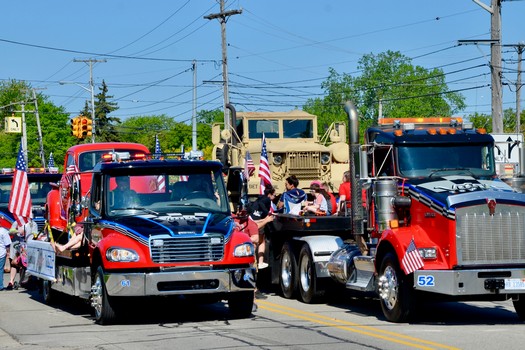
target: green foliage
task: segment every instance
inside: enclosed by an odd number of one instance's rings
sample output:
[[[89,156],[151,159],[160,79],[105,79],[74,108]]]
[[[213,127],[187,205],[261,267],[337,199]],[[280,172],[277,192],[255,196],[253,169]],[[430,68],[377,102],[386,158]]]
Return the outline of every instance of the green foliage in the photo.
[[[346,73],[340,74],[330,67],[330,77],[321,85],[327,95],[323,98],[309,99],[303,109],[319,117],[319,132],[323,133],[326,126],[335,121],[346,121],[347,119],[342,107],[345,101],[352,100],[360,113],[361,129],[375,123],[381,106],[383,116],[392,118],[407,117],[449,116],[465,108],[464,97],[457,93],[450,92],[446,84],[443,72],[438,69],[428,70],[422,67],[412,65],[411,60],[398,52],[388,51],[377,55],[369,54],[365,55],[359,60],[358,68],[362,75],[354,77]]]
[[[13,114],[17,117],[21,117],[22,103],[24,102],[28,155],[28,167],[41,167],[40,146],[35,111],[35,105],[32,98],[31,85],[25,82],[12,80],[5,82],[0,82],[0,106],[9,106],[0,110],[0,114],[3,120]],[[46,167],[49,155],[52,151],[56,165],[61,166],[66,150],[77,141],[71,135],[68,115],[63,107],[58,107],[49,102],[47,97],[39,93],[37,99],[45,162]],[[14,167],[20,145],[22,134],[6,133],[4,129],[4,123],[0,124],[0,167]]]
[[[108,93],[108,87],[103,79],[100,91],[95,97],[95,124],[96,142],[114,142],[119,141],[119,135],[116,129],[117,125],[120,123],[120,119],[116,117],[109,117],[108,115],[119,108],[117,103],[108,101],[108,100],[114,97],[106,94]]]

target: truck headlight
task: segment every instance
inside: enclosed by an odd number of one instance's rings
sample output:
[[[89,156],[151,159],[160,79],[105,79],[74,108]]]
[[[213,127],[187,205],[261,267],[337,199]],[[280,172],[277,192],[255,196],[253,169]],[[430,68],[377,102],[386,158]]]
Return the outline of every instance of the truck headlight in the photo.
[[[234,256],[237,257],[241,257],[254,256],[255,252],[254,245],[251,243],[247,242],[242,244],[235,247],[234,252]]]
[[[436,259],[437,257],[437,252],[436,248],[418,248],[419,253],[422,258],[425,259]]]
[[[326,165],[330,163],[330,158],[331,158],[329,153],[323,153],[322,152],[320,161],[322,165]]]
[[[273,157],[273,161],[274,165],[279,166],[283,163],[283,156],[280,154],[274,154]]]
[[[108,261],[113,262],[134,262],[139,260],[139,258],[138,254],[134,251],[130,249],[118,248],[111,248],[106,251],[106,257]]]

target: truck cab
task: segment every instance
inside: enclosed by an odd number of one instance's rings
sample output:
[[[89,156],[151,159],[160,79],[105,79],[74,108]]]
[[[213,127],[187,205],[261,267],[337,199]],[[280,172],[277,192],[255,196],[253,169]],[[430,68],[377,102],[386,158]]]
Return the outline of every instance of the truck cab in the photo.
[[[60,180],[61,176],[58,172],[58,168],[28,168],[27,173],[30,195],[32,202],[33,219],[37,224],[40,233],[44,228],[45,220],[44,210],[47,194]],[[9,230],[14,221],[13,215],[8,210],[9,201],[12,188],[14,169],[8,168],[3,168],[0,177],[0,225]]]

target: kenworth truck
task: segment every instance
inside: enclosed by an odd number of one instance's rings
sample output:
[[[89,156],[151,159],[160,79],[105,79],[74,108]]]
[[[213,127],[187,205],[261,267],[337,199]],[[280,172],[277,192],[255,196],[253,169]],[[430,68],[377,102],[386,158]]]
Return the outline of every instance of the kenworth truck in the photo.
[[[308,187],[311,181],[316,180],[326,181],[336,193],[342,180],[343,171],[348,169],[348,156],[346,140],[346,127],[344,123],[332,124],[321,141],[318,136],[317,116],[298,110],[286,112],[236,112],[232,106],[228,104],[232,118],[230,129],[226,129],[220,124],[214,124],[212,128],[212,141],[214,145],[212,156],[214,160],[220,161],[224,166],[225,173],[232,173],[237,169],[242,171],[246,158],[246,151],[250,154],[256,169],[254,173],[248,180],[248,196],[253,198],[259,195],[260,178],[258,172],[262,147],[262,137],[265,136],[268,160],[272,183],[278,193],[285,191],[285,180],[289,175],[294,175],[299,179],[301,187]],[[231,189],[231,197],[234,202],[239,194]]]
[[[514,190],[497,177],[494,158],[494,139],[482,129],[476,129],[460,118],[433,118],[379,119],[378,126],[366,129],[363,145],[359,143],[357,110],[350,102],[345,107],[349,117],[352,201],[343,204],[343,212],[331,217],[276,215],[273,232],[269,226],[268,241],[273,283],[279,281],[283,296],[288,297],[298,296],[304,302],[310,302],[325,291],[325,282],[334,281],[354,291],[377,295],[386,319],[393,322],[405,322],[414,314],[418,298],[429,300],[436,298],[455,301],[498,301],[511,299],[520,319],[525,320],[525,195]],[[360,249],[358,243],[362,236],[367,244]]]
[[[169,297],[182,296],[209,301],[227,300],[230,311],[235,317],[246,317],[252,313],[255,283],[254,247],[247,235],[233,230],[234,225],[229,207],[221,165],[217,162],[191,160],[151,159],[143,154],[128,152],[107,152],[88,174],[92,180],[87,190],[75,172],[71,174],[70,189],[59,194],[63,197],[70,194],[67,217],[74,217],[71,237],[58,230],[52,229],[54,244],[67,244],[68,239],[77,239],[81,246],[56,254],[55,275],[43,282],[44,301],[52,301],[57,291],[89,300],[93,308],[96,322],[103,324],[114,323],[120,313],[130,309],[132,297]],[[129,183],[127,191],[119,191],[121,181]]]

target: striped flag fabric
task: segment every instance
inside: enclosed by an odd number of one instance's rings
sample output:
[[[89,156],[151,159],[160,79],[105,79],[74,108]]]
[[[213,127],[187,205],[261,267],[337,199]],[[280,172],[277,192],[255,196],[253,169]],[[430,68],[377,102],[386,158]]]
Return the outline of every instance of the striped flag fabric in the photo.
[[[71,164],[67,166],[66,173],[68,175],[70,175],[71,180],[71,184],[74,182],[80,183],[80,172],[78,168],[75,164]]]
[[[415,244],[414,239],[412,239],[406,251],[404,256],[401,261],[403,270],[407,275],[419,269],[424,266],[424,263]]]
[[[160,159],[162,151],[161,152],[160,142],[158,138],[158,135],[155,135],[155,145],[154,158],[156,159]]]
[[[255,171],[255,166],[252,158],[249,151],[246,151],[244,169],[244,178],[247,182],[249,178]]]
[[[27,167],[24,156],[22,145],[21,143],[20,146],[17,160],[13,179],[11,193],[8,206],[8,210],[13,214],[19,226],[25,225],[33,217],[32,210],[32,203],[30,195],[28,178],[27,175]]]
[[[265,187],[272,184],[270,170],[269,166],[267,149],[266,142],[265,134],[263,132],[261,154],[260,158],[259,171],[258,177],[259,176],[261,180],[260,185],[260,194],[264,194]]]

